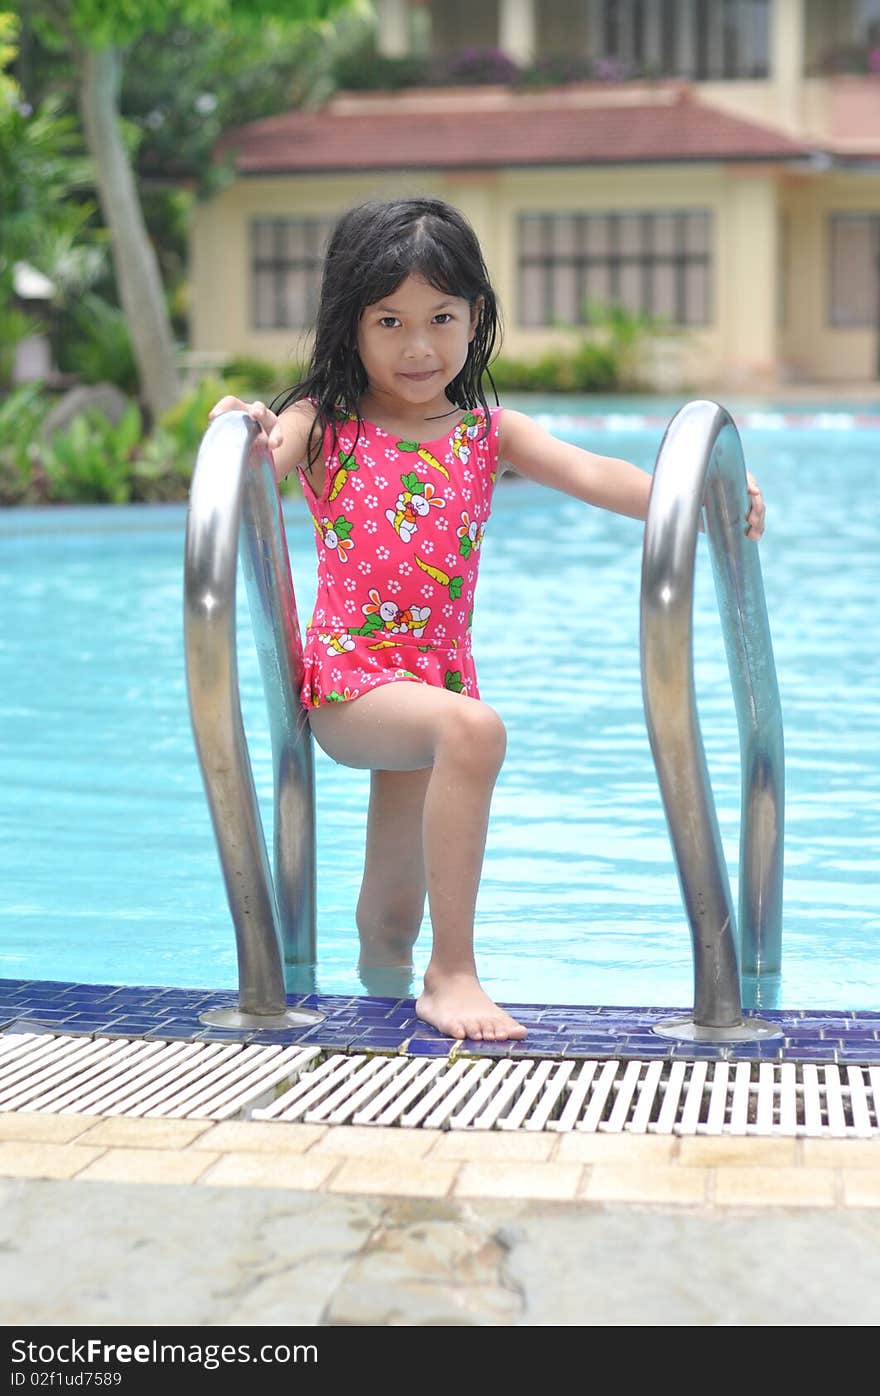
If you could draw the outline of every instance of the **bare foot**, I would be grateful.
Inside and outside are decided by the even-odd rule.
[[[425,989],[415,1004],[417,1015],[445,1035],[460,1039],[469,1038],[474,1040],[499,1041],[525,1038],[528,1030],[512,1018],[486,995],[475,975],[470,973],[440,974],[429,969],[425,977]]]

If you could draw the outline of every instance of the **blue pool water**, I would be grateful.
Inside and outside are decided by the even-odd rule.
[[[230,988],[237,984],[234,941],[190,731],[182,658],[182,570],[184,507],[7,511],[0,516],[0,581],[4,600],[0,650],[0,780],[0,976]],[[478,915],[478,960],[488,989],[507,1002],[688,1004],[693,996],[690,946],[644,725],[637,658],[641,527],[519,480],[500,487],[482,559],[474,645],[483,695],[509,726],[508,756],[496,792]],[[786,728],[787,812],[782,1004],[793,1007],[880,1008],[880,706],[877,701],[880,527],[876,505],[880,431],[783,428],[777,422],[742,430],[746,456],[768,499],[768,532],[760,547]],[[339,769],[318,753],[320,991],[359,994],[354,913],[362,861],[367,774]],[[695,639],[701,720],[735,894],[739,807],[736,724],[704,539],[698,568]],[[559,434],[651,469],[663,429],[627,426],[618,402],[612,431],[576,425],[578,414],[603,408],[569,401]],[[268,831],[272,797],[268,737],[242,586],[239,650],[245,718]],[[301,619],[311,610],[314,548],[305,509],[296,498],[284,506]],[[428,921],[416,957],[417,977],[428,960]],[[678,404],[650,403],[649,412],[668,417]],[[559,399],[533,407],[559,415]]]

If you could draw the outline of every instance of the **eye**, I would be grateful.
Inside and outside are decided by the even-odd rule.
[[[388,315],[381,318],[378,322],[379,326],[387,328],[392,328],[400,323],[397,317]]]
[[[452,314],[447,312],[440,312],[434,318],[436,323],[445,324],[450,323],[453,318]]]

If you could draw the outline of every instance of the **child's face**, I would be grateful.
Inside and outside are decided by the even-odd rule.
[[[409,275],[387,298],[366,307],[362,315],[358,337],[358,350],[368,377],[371,392],[390,404],[396,399],[400,406],[428,410],[438,401],[445,401],[445,388],[462,369],[478,322],[479,306],[472,311],[466,299],[449,295],[417,277]]]

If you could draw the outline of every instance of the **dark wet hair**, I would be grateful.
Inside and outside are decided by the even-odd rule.
[[[464,409],[482,407],[488,432],[489,412],[482,381],[487,374],[494,390],[489,367],[500,334],[498,306],[476,235],[462,213],[440,199],[426,197],[370,202],[354,207],[340,218],[327,244],[312,356],[304,379],[275,398],[270,407],[277,413],[296,401],[311,399],[318,407],[307,454],[309,468],[320,457],[325,429],[331,428],[334,447],[339,419],[356,416],[360,428],[360,401],[368,380],[356,346],[359,327],[364,308],[388,297],[408,275],[417,275],[440,291],[480,306],[478,323],[462,370],[445,389],[450,402]]]

